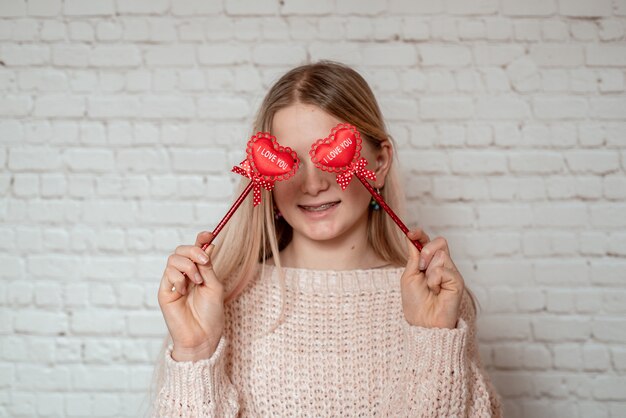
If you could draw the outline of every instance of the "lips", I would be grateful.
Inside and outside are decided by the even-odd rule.
[[[297,206],[306,211],[313,212],[321,212],[329,209],[339,204],[341,202],[339,201],[333,201],[331,202],[327,202],[318,204],[306,205],[299,205]]]

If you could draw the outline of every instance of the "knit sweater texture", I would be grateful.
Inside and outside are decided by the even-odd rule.
[[[408,325],[402,311],[400,283],[403,268],[339,271],[325,271],[284,268],[284,286],[276,266],[265,266],[251,286],[237,299],[226,305],[225,331],[213,356],[197,362],[177,362],[171,359],[171,346],[164,355],[164,378],[154,405],[154,415],[162,417],[489,417],[501,415],[498,398],[480,363],[476,341],[475,311],[468,295],[462,299],[461,316],[455,329],[431,329]],[[282,308],[285,317],[278,323]]]

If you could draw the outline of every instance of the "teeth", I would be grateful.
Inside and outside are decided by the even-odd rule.
[[[310,211],[322,211],[326,210],[331,207],[335,205],[336,203],[332,202],[334,203],[329,203],[318,206],[302,206],[305,210]]]

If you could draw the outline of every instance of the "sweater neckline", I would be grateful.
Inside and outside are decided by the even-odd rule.
[[[399,290],[400,279],[405,267],[386,266],[378,268],[346,270],[319,270],[289,267],[283,267],[285,288],[301,293],[318,294],[348,294],[378,291]],[[278,269],[275,265],[260,265],[260,271],[262,276],[274,283],[280,283],[280,277]]]

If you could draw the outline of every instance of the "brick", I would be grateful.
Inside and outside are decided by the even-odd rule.
[[[533,208],[533,212],[534,224],[538,226],[565,227],[576,227],[587,224],[587,209],[584,204],[572,203],[564,203],[562,204],[547,204],[535,205]]]
[[[61,335],[67,332],[67,316],[63,313],[34,310],[21,310],[15,314],[14,327],[16,332],[30,333],[38,335]]]
[[[563,157],[560,153],[552,152],[547,152],[519,151],[521,152],[512,153],[509,157],[509,163],[512,173],[533,174],[533,173],[548,174],[559,173],[563,171],[564,166]]]
[[[618,97],[604,97],[600,98],[590,98],[592,114],[595,118],[607,120],[615,119],[620,121],[626,119],[626,98]]]
[[[123,14],[161,14],[167,11],[169,7],[169,0],[135,0],[130,2],[118,0],[116,4],[118,13]]]
[[[493,178],[489,180],[489,189],[492,199],[497,200],[510,200],[514,199],[527,200],[533,201],[531,200],[546,199],[545,187],[541,179],[531,178],[514,179],[504,178]]]
[[[610,93],[623,92],[625,88],[624,77],[623,73],[618,70],[604,70],[599,72],[599,88],[601,92]]]
[[[63,157],[66,165],[72,170],[98,172],[112,171],[115,168],[113,151],[109,150],[85,149],[69,149],[64,152]]]
[[[515,120],[528,118],[530,115],[530,109],[528,103],[521,99],[513,97],[479,97],[476,106],[476,115],[479,120],[488,120],[493,119],[502,120],[511,119]]]
[[[619,157],[615,152],[595,150],[586,150],[584,151],[568,151],[565,156],[567,164],[571,171],[575,173],[589,173],[602,175],[617,171],[619,170]]]
[[[582,98],[572,96],[566,97],[538,97],[534,99],[533,104],[534,112],[537,118],[542,119],[581,119],[587,117],[588,113],[588,105],[586,100]]]
[[[549,41],[564,41],[569,39],[569,29],[568,24],[564,22],[559,20],[549,20],[545,19],[543,23],[542,28],[542,36],[544,40]],[[524,4],[523,2],[518,4]]]
[[[505,315],[491,316],[483,315],[477,320],[477,325],[481,332],[481,340],[486,341],[505,341],[526,340],[530,335],[530,324],[527,318],[520,317],[513,315]]]
[[[249,49],[247,46],[239,45],[230,45],[226,46],[222,45],[204,45],[198,47],[198,59],[200,64],[207,65],[227,65],[247,63],[250,62],[251,54]]]
[[[622,260],[606,259],[599,259],[601,260],[591,262],[591,282],[599,285],[618,286],[624,283],[626,263]]]
[[[593,381],[593,394],[594,398],[603,401],[624,401],[626,398],[626,377],[622,376],[597,376]]]
[[[486,35],[489,40],[501,41],[510,39],[512,32],[512,27],[511,23],[509,19],[497,18],[486,18]]]
[[[209,2],[201,0],[170,0],[171,4],[171,13],[177,16],[192,16],[216,14],[223,11],[223,6],[222,2]]]
[[[266,45],[263,45],[254,47],[252,57],[254,63],[262,65],[298,65],[303,63],[306,59],[306,50],[299,46]]]
[[[90,64],[97,67],[133,67],[138,66],[141,62],[141,55],[138,48],[132,45],[120,46],[107,45],[103,46],[97,46],[91,51]],[[146,62],[151,65],[149,52],[146,57]],[[181,60],[184,61],[185,54],[181,53]]]
[[[587,341],[591,336],[591,325],[588,318],[578,317],[573,317],[548,316],[534,319],[532,323],[533,334],[536,340],[540,341],[555,342],[578,341]]]
[[[622,227],[626,226],[626,220],[622,215],[626,209],[626,205],[622,204],[609,204],[599,203],[590,206],[591,221],[591,225],[597,227]]]
[[[612,4],[611,0],[601,0],[590,2],[583,0],[559,0],[559,11],[561,15],[572,17],[597,17],[610,16],[612,13]]]
[[[616,45],[609,45],[593,44],[591,45],[587,45],[586,50],[586,64],[590,66],[600,66],[604,67],[609,66],[622,67],[626,66],[626,46]]]
[[[519,205],[505,208],[500,205],[489,205],[487,206],[482,206],[478,208],[478,224],[482,227],[490,228],[489,227],[517,226],[526,226],[531,224],[532,214],[528,207]]]
[[[138,98],[133,96],[125,96],[121,95],[108,97],[104,96],[88,98],[87,105],[88,115],[95,118],[105,118],[128,117],[138,116],[141,108],[140,103]]]
[[[314,2],[303,0],[289,0],[291,1],[282,3],[280,11],[281,15],[326,15],[332,13],[334,9],[334,2],[331,0],[321,0]]]
[[[50,59],[50,50],[48,46],[43,46],[23,44],[4,44],[0,50],[0,55],[2,58],[2,62],[7,66],[35,66],[49,63]]]
[[[6,96],[1,98],[0,99],[0,113],[4,116],[25,116],[31,113],[33,106],[32,99],[27,96]]]
[[[363,64],[377,67],[378,66],[383,66],[387,67],[392,66],[409,66],[417,64],[417,54],[413,46],[405,44],[390,44],[392,45],[378,46],[369,46],[363,47],[361,51]]]
[[[458,96],[454,97],[425,97],[420,99],[420,115],[424,120],[435,119],[467,119],[473,117],[473,104],[471,98]]]
[[[420,208],[419,215],[420,223],[434,228],[441,227],[468,226],[473,224],[474,220],[474,216],[472,210],[464,205],[457,205],[449,204],[444,207],[440,206],[435,207],[426,205]]]
[[[584,370],[589,371],[605,371],[609,369],[610,365],[610,357],[609,352],[606,346],[600,344],[588,343],[582,347],[584,366]]]
[[[436,14],[444,11],[444,0],[434,0],[430,1],[426,0],[390,0],[390,3],[388,7],[391,13],[404,15],[409,14]]]
[[[433,196],[438,199],[451,200],[476,200],[488,198],[486,181],[483,179],[467,179],[456,177],[438,177],[433,180]]]
[[[60,168],[61,164],[60,154],[56,151],[45,147],[29,147],[27,148],[15,148],[9,150],[8,167],[13,170],[19,170],[37,171],[52,170]]]
[[[606,198],[610,200],[626,200],[626,178],[620,175],[610,175],[604,177],[603,182],[603,193]]]
[[[187,67],[195,65],[195,49],[191,46],[160,46],[152,46],[146,49],[145,56],[146,65],[150,67]]]
[[[547,44],[543,44],[531,45],[530,50],[530,56],[539,66],[546,67],[578,67],[583,65],[584,59],[582,46],[577,45],[565,44]]]
[[[217,97],[208,97],[198,99],[198,115],[203,118],[215,118],[220,120],[227,119],[242,119],[248,117],[250,112],[250,108],[248,102],[242,99],[237,98]]]
[[[472,55],[468,47],[448,45],[423,44],[418,47],[422,66],[437,66],[460,67],[469,65],[472,60]]]
[[[170,225],[189,225],[189,223],[194,222],[193,209],[192,204],[172,203],[149,202],[140,205],[139,213],[140,217],[150,223],[154,223]]]
[[[62,95],[47,95],[37,97],[34,108],[33,113],[34,116],[43,117],[80,117],[84,116],[86,109],[85,99],[81,97]]]
[[[544,292],[539,289],[518,289],[516,299],[517,309],[523,312],[535,312],[542,311],[546,309],[546,304]]]
[[[113,0],[65,0],[64,5],[64,14],[68,16],[102,16],[113,15],[115,12],[115,5]]]
[[[167,330],[162,315],[158,312],[149,313],[139,312],[134,313],[129,313],[127,316],[127,326],[129,335],[135,337],[160,337],[166,334]]]
[[[168,169],[169,165],[169,159],[165,150],[159,149],[123,149],[118,151],[116,161],[117,159],[117,168],[123,172],[161,172]]]
[[[525,20],[518,20],[514,22],[514,36],[515,40],[520,41],[526,41],[533,42],[541,40],[541,27],[538,20],[523,19]]]
[[[506,157],[503,153],[480,151],[476,152],[470,151],[453,151],[450,156],[452,172],[456,174],[501,174],[507,172],[507,162]]]
[[[588,283],[589,277],[589,268],[586,263],[581,260],[565,260],[539,260],[534,263],[535,278],[538,283],[542,283],[550,285],[571,285],[584,284]]]
[[[101,391],[123,390],[128,388],[129,384],[129,376],[128,369],[124,367],[107,365],[103,366],[96,365],[92,365],[88,368],[82,367],[75,367],[72,371],[72,383],[74,387],[87,388],[93,391]]]
[[[473,1],[457,0],[447,0],[445,3],[445,11],[450,14],[455,15],[486,15],[495,14],[499,8],[498,0]]]
[[[122,314],[108,309],[91,309],[88,311],[75,311],[70,320],[70,325],[72,332],[81,335],[103,335],[107,336],[114,335],[120,335],[124,330],[124,318]]]
[[[367,2],[363,2],[356,0],[336,0],[336,8],[335,12],[340,14],[357,15],[377,15],[387,11],[387,6],[386,1],[382,0],[374,0]]]
[[[524,347],[522,357],[523,355],[523,363],[524,369],[537,370],[547,370],[552,368],[552,363],[551,352],[545,344],[529,344]]]
[[[464,21],[459,23],[459,37],[464,40],[468,40],[483,39],[486,37],[486,27],[484,22],[474,21]]]
[[[62,0],[29,0],[27,5],[28,9],[28,15],[32,16],[43,17],[49,17],[58,16],[61,11],[62,7]]]
[[[90,57],[90,50],[88,46],[80,44],[75,45],[57,45],[53,46],[52,57],[52,61],[56,66],[67,67],[86,67],[89,65]]]
[[[517,17],[520,16],[528,17],[541,16],[548,16],[553,15],[556,11],[556,4],[554,0],[532,0],[521,2],[514,0],[503,0],[501,6],[501,10],[504,15]]]
[[[25,15],[26,11],[26,2],[23,0],[4,0],[0,6],[0,17],[20,17]]]
[[[17,378],[15,385],[18,389],[25,390],[61,390],[70,387],[70,375],[69,370],[65,367],[42,367],[39,365],[31,365],[25,364],[16,366]]]
[[[276,15],[279,10],[279,3],[272,0],[262,0],[258,1],[242,0],[226,0],[225,5],[225,10],[228,15],[249,15],[253,16],[262,15]]]
[[[448,156],[444,153],[439,151],[406,151],[399,154],[400,165],[408,170],[412,173],[421,174],[442,174],[448,172],[449,160]],[[420,164],[415,165],[415,161],[420,161]]]
[[[163,95],[156,95],[152,96],[143,96],[140,108],[142,117],[154,119],[171,118],[189,118],[195,115],[195,105],[191,97],[182,97],[178,95],[167,96]]]

